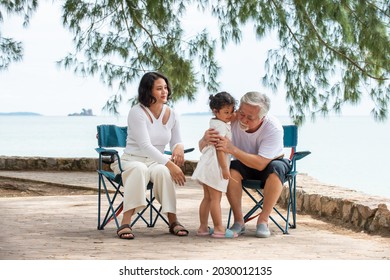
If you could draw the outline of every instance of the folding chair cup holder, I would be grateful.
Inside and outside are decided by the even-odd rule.
[[[286,181],[288,185],[288,191],[287,206],[285,211],[278,210],[277,205],[273,208],[274,216],[270,216],[270,220],[285,234],[288,234],[289,228],[296,228],[296,174],[297,176],[296,162],[310,154],[310,151],[305,151],[297,152],[296,150],[298,142],[298,128],[294,125],[283,125],[284,133],[284,148],[290,149],[290,155],[291,169],[287,176]],[[244,222],[246,223],[258,216],[260,214],[255,214],[257,210],[262,209],[264,197],[262,191],[262,181],[258,180],[242,180],[242,188],[244,192],[254,204],[250,210],[244,215]],[[227,227],[229,228],[232,214],[232,209],[230,209],[228,217]],[[290,222],[290,214],[292,217],[292,222]]]
[[[127,127],[122,127],[114,125],[98,125],[97,130],[98,148],[95,149],[99,155],[98,160],[98,223],[97,228],[102,231],[106,225],[113,220],[115,221],[117,228],[119,228],[118,215],[123,211],[123,199],[117,199],[123,197],[123,184],[121,174],[116,174],[110,170],[109,165],[118,159],[119,170],[122,170],[119,153],[116,149],[126,147]],[[136,217],[133,221],[130,226],[133,226],[138,220],[142,220],[148,227],[154,227],[160,217],[169,226],[167,219],[162,215],[161,211],[162,207],[157,208],[153,203],[155,199],[153,192],[153,183],[149,182],[146,188],[148,194],[146,198],[146,205],[144,209],[136,214]],[[184,151],[189,152],[195,150],[191,148]],[[103,203],[105,194],[107,203]],[[165,154],[172,154],[166,150]],[[148,217],[143,217],[148,213]]]

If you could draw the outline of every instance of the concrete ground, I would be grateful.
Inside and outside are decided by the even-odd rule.
[[[187,177],[187,184],[177,189],[178,203],[178,217],[191,233],[188,237],[179,237],[169,234],[167,226],[160,220],[154,228],[147,228],[142,222],[138,222],[133,228],[136,238],[132,240],[122,240],[116,237],[115,223],[111,223],[103,230],[97,230],[97,194],[49,196],[9,197],[0,198],[1,225],[0,236],[0,260],[180,260],[349,260],[390,260],[390,238],[355,232],[320,220],[307,215],[297,215],[297,229],[291,229],[288,235],[283,235],[274,224],[270,224],[272,236],[266,239],[255,238],[255,220],[248,222],[246,234],[234,239],[216,239],[209,237],[199,237],[195,235],[198,224],[198,208],[202,195],[202,189]],[[27,183],[36,181],[54,184],[59,186],[91,189],[96,189],[97,177],[96,172],[22,172],[0,171],[0,178],[16,178]],[[225,222],[228,214],[228,203],[224,197],[222,204]]]

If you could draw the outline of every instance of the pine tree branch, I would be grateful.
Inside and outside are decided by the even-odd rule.
[[[164,63],[164,56],[156,44],[153,38],[153,35],[146,29],[135,15],[133,15],[133,18],[136,24],[146,33],[149,38],[151,43],[152,43],[153,47],[156,52],[162,59],[162,65],[159,66],[162,67]],[[131,4],[129,0],[126,0],[126,4],[130,7],[131,7]]]
[[[376,5],[370,1],[367,1],[368,4],[372,6],[379,11],[384,15],[390,18],[390,14],[387,14],[385,10],[384,12],[384,10],[380,8]]]
[[[323,40],[323,39],[318,32],[316,28],[310,18],[305,8],[303,8],[304,14],[313,31],[315,32],[316,36],[325,47],[342,57],[348,61],[363,73],[369,77],[373,79],[383,81],[387,80],[386,78],[378,77],[372,75],[363,69],[358,63],[353,60],[348,56],[342,53]]]
[[[289,31],[290,34],[299,46],[300,48],[301,46],[300,41],[298,39],[295,34],[292,30],[287,22],[288,21],[285,21],[285,25]],[[271,0],[271,1],[275,7],[275,9],[278,9],[277,4],[274,0]]]
[[[135,43],[134,40],[130,39],[132,38],[130,29],[130,25],[126,16],[124,16],[123,19],[125,23],[127,32],[129,36],[129,40],[134,47],[137,54],[137,61],[141,54],[138,47]],[[121,14],[126,15],[125,10],[125,8],[122,1],[121,2],[121,8],[123,13]],[[130,6],[127,8],[132,9],[132,7]],[[141,63],[141,68],[143,68],[143,66]],[[144,70],[146,69],[141,69]]]

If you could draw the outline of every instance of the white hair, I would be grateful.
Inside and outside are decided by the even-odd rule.
[[[259,111],[259,117],[260,119],[264,117],[268,112],[270,108],[270,100],[268,96],[262,93],[252,91],[254,92],[248,92],[241,98],[240,103],[243,103],[254,106],[258,106],[260,110]]]

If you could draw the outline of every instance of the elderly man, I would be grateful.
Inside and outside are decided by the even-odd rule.
[[[218,150],[223,151],[232,155],[233,159],[230,166],[230,173],[231,173],[227,190],[227,197],[233,211],[234,219],[234,224],[230,229],[240,235],[245,232],[245,224],[243,219],[242,206],[241,202],[242,198],[242,179],[251,179],[262,180],[264,189],[263,192],[264,198],[262,211],[258,217],[256,229],[256,236],[263,238],[269,237],[271,234],[268,225],[269,216],[279,197],[282,191],[283,185],[286,179],[286,175],[290,170],[290,163],[288,159],[283,158],[283,127],[277,118],[268,114],[270,106],[270,99],[264,94],[257,92],[248,92],[241,98],[239,107],[236,113],[236,117],[231,124],[233,137],[231,142],[226,137],[221,137],[217,132],[211,129],[207,130],[202,138],[199,142],[200,149],[210,144],[214,144]]]

